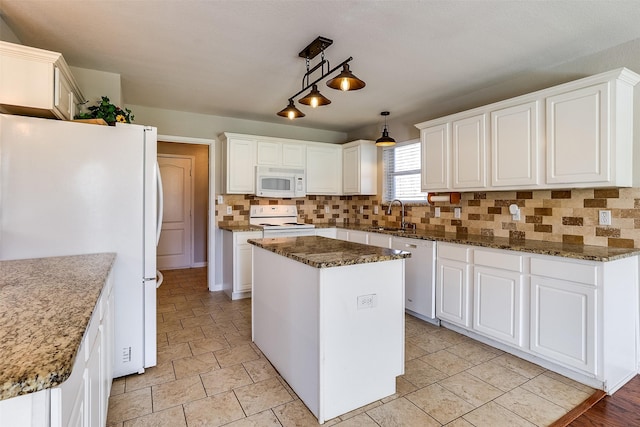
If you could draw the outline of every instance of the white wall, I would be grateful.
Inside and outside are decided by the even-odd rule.
[[[86,101],[90,101],[85,105],[88,106],[96,105],[97,101],[101,100],[101,96],[107,96],[114,105],[122,107],[123,103],[122,98],[121,79],[119,74],[81,68],[70,66],[71,71],[82,91]]]

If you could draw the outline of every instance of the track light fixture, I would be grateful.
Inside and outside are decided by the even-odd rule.
[[[330,39],[320,36],[299,53],[299,56],[305,59],[306,63],[306,72],[302,79],[302,89],[298,92],[289,98],[289,103],[287,107],[277,113],[277,115],[293,119],[306,116],[294,106],[293,99],[295,98],[311,87],[311,91],[298,101],[302,104],[308,105],[314,108],[321,106],[330,104],[332,102],[320,93],[316,84],[329,76],[342,67],[342,71],[336,76],[326,83],[328,87],[344,91],[357,90],[362,88],[367,84],[351,73],[348,63],[354,58],[350,57],[332,69],[329,62],[325,57],[324,50],[334,42]],[[310,61],[320,54],[321,58],[319,63],[310,68]],[[318,70],[320,70],[321,76],[310,82],[312,74]]]
[[[386,118],[391,114],[387,111],[384,111],[380,113],[380,114],[385,117],[385,121],[384,128],[382,134],[380,138],[376,140],[375,145],[383,147],[392,146],[396,144],[395,140],[389,136],[387,126],[387,120]]]

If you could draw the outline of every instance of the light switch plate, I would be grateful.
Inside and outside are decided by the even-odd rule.
[[[457,207],[455,208],[454,209],[454,217],[459,219],[460,217],[461,219],[461,208]]]
[[[220,206],[221,205],[224,203],[223,197],[222,195],[218,195],[217,198],[217,202]]]
[[[441,212],[440,207],[435,207],[434,212],[434,216],[435,218],[439,218],[441,216]]]
[[[228,215],[232,215],[233,211],[232,210],[232,206],[226,206],[226,214]]]

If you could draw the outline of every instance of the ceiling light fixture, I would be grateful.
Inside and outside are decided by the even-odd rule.
[[[295,98],[311,87],[311,91],[298,101],[302,104],[308,105],[314,108],[321,106],[330,104],[332,102],[320,93],[317,87],[318,83],[329,76],[342,67],[342,71],[335,77],[327,82],[328,87],[344,91],[357,90],[364,87],[367,84],[351,73],[348,63],[354,58],[350,57],[332,69],[329,62],[325,57],[324,50],[334,42],[330,39],[319,36],[299,53],[299,57],[305,58],[306,64],[306,72],[303,76],[302,81],[302,89],[298,92],[289,98],[289,103],[287,107],[276,114],[291,119],[292,119],[306,116],[294,106],[293,99]],[[310,61],[320,54],[321,58],[319,63],[310,68]],[[320,70],[321,75],[312,82],[310,76],[318,70]]]
[[[384,128],[382,134],[380,138],[376,140],[375,145],[383,147],[392,146],[396,144],[395,140],[389,136],[387,126],[387,120],[386,118],[391,114],[387,111],[384,111],[380,113],[380,114],[385,117],[385,121]]]

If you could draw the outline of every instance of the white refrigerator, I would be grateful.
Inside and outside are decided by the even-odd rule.
[[[115,316],[114,378],[141,371],[156,364],[156,248],[161,194],[157,166],[157,128],[126,124],[113,127],[0,114],[0,259],[4,260],[104,252],[115,252],[117,256],[114,264]]]

